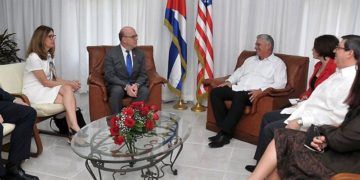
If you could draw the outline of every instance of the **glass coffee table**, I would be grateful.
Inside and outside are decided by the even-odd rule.
[[[114,179],[116,174],[124,175],[128,172],[137,171],[141,171],[141,177],[144,179],[158,179],[164,176],[163,168],[169,166],[173,174],[177,176],[177,170],[173,167],[175,162],[182,150],[184,143],[191,133],[191,123],[181,118],[173,113],[159,111],[159,119],[153,133],[146,134],[140,137],[138,137],[135,143],[135,152],[130,154],[125,144],[120,145],[116,145],[110,135],[109,126],[110,117],[105,117],[92,122],[81,129],[72,139],[71,146],[75,153],[86,160],[85,165],[93,179],[97,179],[89,164],[98,169],[99,179],[102,179],[101,171],[106,171],[111,172]]]

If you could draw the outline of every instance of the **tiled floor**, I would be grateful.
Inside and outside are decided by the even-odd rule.
[[[178,169],[178,175],[174,176],[167,167],[165,170],[165,176],[161,179],[168,180],[237,180],[246,179],[249,174],[243,167],[247,164],[254,164],[253,155],[255,150],[255,146],[238,140],[233,139],[230,144],[218,149],[210,149],[208,146],[208,137],[216,133],[206,130],[205,126],[206,116],[206,112],[196,113],[190,110],[179,111],[172,108],[173,103],[166,103],[162,105],[164,111],[168,111],[175,112],[183,118],[192,119],[192,131],[190,136],[185,143],[184,148],[179,158],[175,164],[175,168]],[[38,176],[42,180],[88,180],[92,179],[84,165],[85,160],[79,157],[72,152],[71,148],[67,143],[67,138],[58,137],[41,134],[44,147],[44,152],[37,158],[32,158],[28,160],[22,165],[25,170],[30,173]],[[79,96],[78,103],[82,109],[85,118],[88,119],[89,115],[88,110],[88,97],[86,93]],[[114,176],[118,179],[134,180],[141,179],[140,172],[134,172],[121,176]],[[103,180],[113,179],[111,173],[103,173]],[[46,127],[50,121],[46,121],[40,126]]]

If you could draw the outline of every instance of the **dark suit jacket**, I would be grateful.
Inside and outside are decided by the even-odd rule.
[[[145,57],[144,53],[140,50],[136,48],[132,49],[133,69],[133,73],[129,77],[124,60],[124,56],[121,49],[120,45],[119,45],[112,48],[107,52],[105,56],[104,67],[104,77],[107,84],[108,88],[110,88],[115,85],[121,85],[124,89],[127,84],[132,84],[137,83],[141,86],[144,85],[148,86],[148,80],[145,68]]]
[[[356,173],[360,173],[360,107],[349,111],[346,116],[344,121],[340,127],[336,127],[325,125],[320,127],[321,132],[326,138],[328,145],[322,158],[323,164],[337,173],[345,172]]]
[[[5,91],[1,88],[0,89],[0,113],[2,116],[4,120],[4,122],[8,122],[9,119],[13,117],[8,117],[9,113],[4,113],[7,111],[8,111],[15,98],[12,95]],[[0,138],[2,138],[2,131],[0,131],[1,135],[0,134]]]
[[[12,102],[15,98],[7,92],[5,91],[1,88],[0,89],[0,101],[11,101]]]

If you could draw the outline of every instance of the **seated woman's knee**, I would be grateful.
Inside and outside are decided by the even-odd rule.
[[[69,85],[62,85],[61,89],[59,90],[62,91],[63,94],[69,94],[67,93],[73,94],[73,90],[71,86]]]

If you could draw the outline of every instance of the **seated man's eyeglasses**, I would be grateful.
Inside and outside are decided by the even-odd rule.
[[[138,38],[138,35],[136,33],[135,35],[127,36],[123,36],[126,37],[136,39]]]
[[[350,49],[343,47],[337,46],[336,45],[335,50],[340,50],[341,49],[345,51],[348,51]]]

